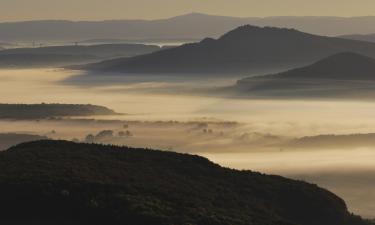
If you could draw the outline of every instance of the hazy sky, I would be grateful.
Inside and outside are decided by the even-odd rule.
[[[0,0],[0,21],[51,19],[90,20],[117,19],[147,19],[164,18],[191,12],[198,12],[223,15],[247,17],[256,16],[274,16],[287,15],[292,16],[315,15],[348,16],[362,16],[375,15],[375,0]]]

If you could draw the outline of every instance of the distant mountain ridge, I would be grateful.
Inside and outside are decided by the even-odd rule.
[[[357,33],[361,34],[368,33],[375,33],[375,17],[354,17],[350,18],[340,17],[275,17],[255,18],[257,17],[244,18],[210,15],[198,13],[193,13],[165,19],[151,20],[123,20],[101,21],[65,21],[59,20],[11,22],[0,23],[0,36],[2,41],[41,41],[62,40],[77,41],[89,39],[116,38],[121,39],[193,39],[202,39],[206,37],[210,37],[217,38],[223,33],[229,30],[242,25],[249,24],[260,26],[284,27],[293,28],[314,34],[334,36]]]
[[[89,65],[83,69],[128,73],[239,73],[252,72],[255,70],[265,68],[289,68],[308,64],[327,56],[341,52],[354,52],[375,57],[375,43],[362,42],[338,38],[319,36],[298,31],[293,29],[266,27],[258,27],[249,25],[245,25],[228,32],[217,39],[207,38],[198,43],[188,44],[171,49],[164,50],[149,54],[125,59],[117,59]]]

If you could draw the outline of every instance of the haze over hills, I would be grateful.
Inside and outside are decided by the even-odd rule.
[[[355,53],[345,52],[330,56],[310,65],[303,67],[275,74],[246,78],[238,81],[235,87],[245,93],[261,96],[278,96],[301,97],[365,97],[370,98],[374,95],[375,79],[375,59]]]
[[[8,49],[0,51],[0,55],[23,54],[48,54],[83,55],[91,55],[97,57],[103,58],[126,57],[134,56],[144,54],[150,53],[162,49],[158,46],[154,45],[132,44],[128,44],[112,44],[90,45],[82,45],[60,46],[54,46],[31,48],[18,48]]]
[[[0,50],[0,67],[29,67],[52,66],[62,66],[71,64],[88,63],[97,62],[102,60],[120,57],[129,57],[154,52],[163,48],[155,45],[129,44],[102,44],[100,45],[92,45],[84,46],[86,45],[66,46],[55,46],[31,48],[16,48]]]
[[[338,148],[343,149],[349,149],[365,147],[371,147],[375,146],[375,133],[368,133],[364,134],[353,134],[337,135],[331,134],[312,136],[307,136],[300,138],[294,140],[287,144],[287,147],[294,147],[296,148],[301,147],[305,149],[313,148],[318,149],[325,149],[329,148],[338,149]]]
[[[0,151],[6,150],[7,149],[11,147],[22,143],[27,142],[43,140],[45,140],[49,138],[45,136],[26,134],[18,133],[0,133]]]
[[[333,36],[357,33],[361,34],[366,33],[374,33],[375,17],[354,17],[350,18],[336,17],[274,17],[258,18],[254,17],[246,18],[241,18],[209,15],[197,13],[193,13],[166,19],[152,20],[125,20],[103,21],[38,21],[14,22],[0,23],[0,36],[3,41],[43,41],[62,40],[77,41],[89,39],[115,38],[116,39],[202,39],[206,37],[211,37],[216,38],[225,32],[236,27],[247,24],[259,26],[269,26],[294,28],[302,31],[316,34]]]
[[[310,34],[291,29],[287,29],[266,27],[262,28],[249,25],[245,25],[237,28],[225,34],[218,39],[213,39],[207,38],[198,43],[190,44],[186,44],[182,46],[132,58],[110,60],[82,67],[85,69],[114,72],[133,73],[234,73],[254,72],[266,68],[284,69],[308,64],[333,54],[348,51],[355,52],[375,57],[375,43],[370,43],[337,38],[320,36]]]
[[[375,34],[373,33],[371,34],[360,34],[344,35],[338,37],[348,39],[354,40],[363,41],[371,42],[375,42]]]
[[[245,224],[264,225],[364,225],[368,223],[349,213],[343,200],[331,193],[314,185],[299,181],[295,181],[277,176],[270,176],[248,171],[240,171],[224,168],[201,157],[160,151],[88,144],[79,144],[62,141],[41,141],[22,144],[0,153],[0,208],[4,215],[0,219],[2,224],[21,224],[32,221],[36,224],[55,224],[55,222],[73,224],[107,224],[170,225],[174,224],[213,225]]]

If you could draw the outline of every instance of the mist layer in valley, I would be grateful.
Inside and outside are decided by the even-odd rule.
[[[43,103],[90,104],[104,106],[119,113],[111,115],[86,115],[55,118],[21,119],[9,118],[0,120],[1,136],[14,138],[18,141],[1,146],[2,150],[19,142],[28,141],[30,136],[34,139],[62,139],[83,142],[123,145],[134,147],[144,147],[203,155],[218,163],[229,167],[253,170],[296,178],[316,183],[333,191],[346,200],[351,210],[366,217],[374,217],[373,211],[374,192],[371,188],[374,182],[371,178],[375,172],[375,168],[372,163],[375,158],[373,137],[375,132],[374,105],[372,101],[345,100],[267,99],[246,99],[197,92],[191,95],[192,90],[231,84],[238,78],[218,79],[211,77],[188,79],[181,78],[169,79],[162,77],[151,80],[138,76],[123,78],[120,83],[115,76],[113,83],[90,82],[84,85],[68,81],[80,76],[80,72],[75,71],[50,69],[18,70],[0,70],[0,103],[25,103],[30,104]],[[99,75],[95,79],[102,79]]]

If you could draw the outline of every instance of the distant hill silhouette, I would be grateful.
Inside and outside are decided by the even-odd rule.
[[[327,79],[350,80],[375,80],[375,59],[369,57],[354,53],[348,52],[340,53],[323,59],[311,65],[304,67],[291,70],[270,76],[270,78],[277,78],[314,79]],[[260,78],[266,78],[269,76],[263,76]]]
[[[374,90],[375,86],[375,59],[355,53],[349,52],[343,52],[327,57],[310,65],[275,74],[266,75],[247,78],[238,81],[236,86],[237,90],[251,95],[260,96],[283,97],[281,96],[296,97],[340,97],[349,98],[353,97],[358,98],[372,98],[375,94]]]
[[[0,67],[27,67],[62,66],[71,64],[88,63],[97,62],[102,60],[120,57],[129,57],[154,52],[162,49],[158,46],[153,45],[131,44],[102,44],[100,45],[60,46],[56,46],[32,48],[17,48],[7,49],[0,51]]]
[[[223,16],[209,15],[198,13],[192,13],[165,19],[149,20],[120,20],[98,21],[64,21],[54,20],[40,21],[8,22],[0,23],[0,36],[3,41],[27,41],[31,42],[36,41],[78,41],[90,39],[131,39],[135,40],[154,39],[164,40],[177,39],[202,39],[206,37],[216,38],[225,32],[236,27],[247,24],[251,24],[257,26],[265,26],[294,28],[305,32],[323,35],[335,36],[348,34],[365,33],[375,33],[375,17],[371,16],[367,17],[354,17],[350,18],[338,17],[270,17],[260,18],[254,17],[246,18],[242,18]]]
[[[79,63],[79,64],[99,62],[103,59],[90,55],[79,55],[57,54],[7,54],[9,55],[4,54],[0,54],[0,68],[30,68],[53,67],[63,67],[65,66]]]
[[[358,134],[336,135],[332,134],[313,136],[308,136],[292,140],[291,142],[287,144],[287,147],[296,147],[300,149],[306,149],[311,148],[320,149],[324,148],[324,149],[328,148],[339,149],[349,149],[365,147],[375,147],[375,133],[368,133],[366,134]]]
[[[78,55],[89,55],[101,58],[129,57],[144,54],[150,53],[162,49],[158,46],[154,45],[132,44],[101,44],[99,45],[82,45],[60,46],[53,46],[33,48],[16,48],[8,49],[0,51],[0,55],[21,54],[32,54],[39,55],[47,54]]]
[[[216,40],[207,38],[198,43],[188,44],[182,46],[132,58],[111,60],[87,66],[82,68],[91,70],[95,70],[132,73],[213,73],[252,72],[257,69],[274,67],[277,68],[285,68],[298,65],[304,65],[315,61],[333,54],[345,51],[351,51],[371,56],[375,56],[375,43],[362,42],[343,39],[319,36],[305,33],[295,30],[266,27],[262,28],[248,25],[237,28],[225,34]]]
[[[76,104],[0,104],[0,119],[40,119],[52,117],[58,117],[81,116],[106,115],[114,115],[117,113],[112,110],[102,106],[93,105],[87,104],[88,105]]]
[[[349,213],[343,200],[331,193],[314,185],[281,177],[264,175],[254,172],[233,170],[221,167],[201,157],[160,151],[88,144],[78,144],[62,141],[40,141],[22,144],[0,153],[0,209],[2,213],[0,220],[3,225],[18,224],[99,224],[170,225],[174,224],[209,225],[267,225],[363,225],[367,223]]]
[[[339,38],[343,38],[353,40],[364,41],[371,42],[375,42],[375,33],[373,34],[359,34],[345,35],[339,36]]]

